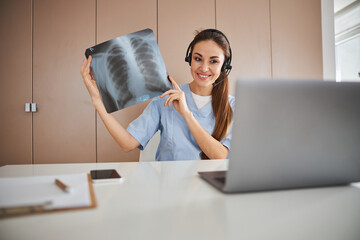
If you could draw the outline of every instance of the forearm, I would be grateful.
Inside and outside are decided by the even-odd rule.
[[[102,102],[103,101],[93,100],[93,104],[95,108],[101,119],[111,135],[114,139],[126,153],[134,149],[139,146],[140,143],[114,118],[111,114],[107,113],[107,112]]]
[[[228,154],[228,150],[221,142],[217,140],[208,133],[200,124],[195,118],[191,112],[187,113],[184,118],[193,136],[201,149],[209,158],[210,159],[224,159],[226,158]]]

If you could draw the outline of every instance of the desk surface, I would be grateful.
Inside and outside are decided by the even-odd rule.
[[[360,240],[360,189],[358,185],[255,193],[224,195],[198,177],[197,171],[225,170],[227,166],[227,160],[210,160],[202,161],[152,162],[126,163],[78,164],[24,165],[5,166],[0,168],[0,177],[11,177],[34,176],[88,172],[93,169],[104,169],[115,168],[125,179],[121,184],[93,184],[98,204],[96,209],[72,211],[4,219],[0,220],[0,239],[118,239],[162,239],[166,240],[179,239],[217,239],[277,239],[323,239],[330,240],[347,239]]]

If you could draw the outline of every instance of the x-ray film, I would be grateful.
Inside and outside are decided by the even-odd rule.
[[[107,41],[87,49],[85,53],[86,57],[92,54],[91,70],[99,90],[107,112],[110,113],[133,105],[147,100],[160,95],[173,87],[167,78],[168,74],[155,37],[151,29],[145,29]]]

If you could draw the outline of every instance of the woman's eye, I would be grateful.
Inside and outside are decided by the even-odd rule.
[[[194,57],[194,60],[196,61],[200,61],[202,60],[198,57]]]
[[[213,64],[217,64],[219,62],[216,60],[211,60],[210,62]]]

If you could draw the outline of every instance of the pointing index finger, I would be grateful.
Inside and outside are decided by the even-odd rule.
[[[88,58],[86,68],[90,68],[92,59],[92,58],[91,54]]]
[[[168,78],[169,79],[176,90],[182,90],[180,88],[173,78],[169,75]]]

